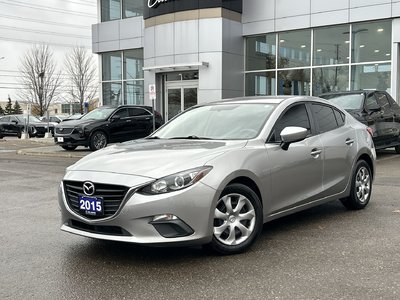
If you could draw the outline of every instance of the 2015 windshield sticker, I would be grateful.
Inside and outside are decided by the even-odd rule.
[[[156,7],[158,4],[169,1],[167,0],[148,0],[148,7],[151,8]]]

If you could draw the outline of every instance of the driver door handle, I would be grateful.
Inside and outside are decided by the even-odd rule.
[[[347,141],[345,143],[350,146],[354,143],[354,140],[349,138],[345,140]]]
[[[310,153],[312,157],[317,158],[318,158],[321,153],[322,153],[322,149],[319,149],[315,148],[310,152],[312,153]]]

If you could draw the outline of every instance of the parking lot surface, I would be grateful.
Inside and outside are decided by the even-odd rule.
[[[23,146],[21,141],[0,141],[0,201],[2,208],[0,239],[0,299],[218,299],[400,299],[400,293],[400,169],[400,156],[389,150],[378,154],[377,172],[370,204],[364,211],[348,211],[337,201],[265,224],[261,237],[251,250],[243,254],[232,256],[219,256],[199,248],[153,248],[121,243],[98,241],[72,235],[59,230],[60,215],[56,197],[58,186],[67,166],[73,164],[78,157],[51,156],[45,153],[38,155],[17,155],[18,150],[52,147],[51,144]]]

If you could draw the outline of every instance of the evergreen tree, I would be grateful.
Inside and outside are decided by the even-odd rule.
[[[12,114],[13,112],[12,104],[11,99],[12,98],[8,97],[8,101],[5,107],[5,114]]]
[[[4,115],[4,111],[1,105],[0,106],[0,115]]]
[[[16,114],[22,114],[22,110],[18,102],[19,101],[15,101],[13,108],[13,113]]]

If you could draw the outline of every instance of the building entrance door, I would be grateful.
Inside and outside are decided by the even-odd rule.
[[[178,114],[188,108],[197,104],[198,80],[187,80],[185,81],[172,81],[166,82],[165,99],[165,120],[167,121],[171,119]]]

